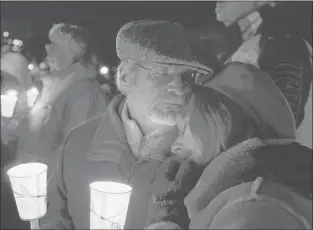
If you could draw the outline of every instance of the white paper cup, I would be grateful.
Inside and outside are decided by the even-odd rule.
[[[124,229],[126,217],[130,196],[132,189],[131,187],[125,184],[115,182],[103,181],[95,182],[90,184],[90,229]]]
[[[6,117],[12,117],[14,112],[15,107],[17,102],[17,96],[13,95],[1,95],[1,116]]]
[[[47,185],[47,165],[39,163],[28,163],[18,165],[9,169],[7,173],[9,177],[16,203],[19,215],[21,219],[27,221],[41,218],[46,214],[47,206],[46,208]]]

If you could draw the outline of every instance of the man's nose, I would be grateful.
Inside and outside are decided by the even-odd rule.
[[[173,78],[172,82],[169,83],[168,87],[168,91],[169,93],[173,92],[174,93],[178,96],[182,96],[190,93],[191,91],[191,86],[187,84],[186,83],[180,75],[174,75]]]

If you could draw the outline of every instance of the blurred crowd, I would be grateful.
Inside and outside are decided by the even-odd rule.
[[[148,20],[130,22],[121,27],[116,37],[116,52],[120,61],[114,77],[103,77],[99,72],[99,65],[94,38],[84,27],[62,23],[53,25],[48,34],[49,42],[45,46],[47,55],[44,61],[45,68],[29,67],[29,62],[22,52],[12,50],[12,46],[2,43],[1,50],[1,186],[2,196],[9,198],[1,201],[1,228],[29,228],[28,223],[20,221],[6,171],[14,165],[30,162],[40,162],[48,165],[48,177],[47,214],[40,221],[40,228],[55,229],[89,229],[89,208],[88,191],[90,182],[98,180],[109,180],[129,184],[133,188],[125,223],[117,223],[126,229],[298,229],[312,229],[312,43],[297,30],[272,30],[272,23],[277,17],[281,22],[292,5],[285,2],[232,2],[218,1],[215,10],[217,21],[205,27],[190,29],[178,23]]]

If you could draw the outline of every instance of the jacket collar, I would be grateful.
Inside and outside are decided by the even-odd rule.
[[[125,133],[127,141],[133,153],[136,157],[141,157],[138,155],[139,151],[139,147],[144,136],[140,129],[138,125],[135,121],[130,118],[127,102],[125,102],[123,110],[122,109],[121,119],[123,123],[125,129]]]
[[[93,161],[109,161],[118,164],[120,171],[123,176],[128,176],[129,172],[134,164],[135,163],[135,159],[132,153],[129,145],[126,138],[123,124],[121,118],[122,111],[124,107],[126,99],[124,95],[118,95],[112,99],[112,100],[103,116],[99,126],[92,140],[92,144],[89,152],[88,153],[88,158]]]

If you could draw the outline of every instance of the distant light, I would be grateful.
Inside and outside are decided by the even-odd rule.
[[[16,39],[13,40],[13,45],[18,46],[22,46],[23,45],[23,41]]]
[[[108,67],[103,66],[103,67],[100,68],[100,74],[104,75],[108,73],[109,71]]]
[[[29,64],[28,67],[29,70],[31,70],[35,67],[34,66],[33,64]]]
[[[19,40],[15,39],[13,41],[13,45],[18,46],[19,44]]]
[[[9,32],[5,31],[4,30],[3,35],[4,37],[8,37],[9,36]]]

